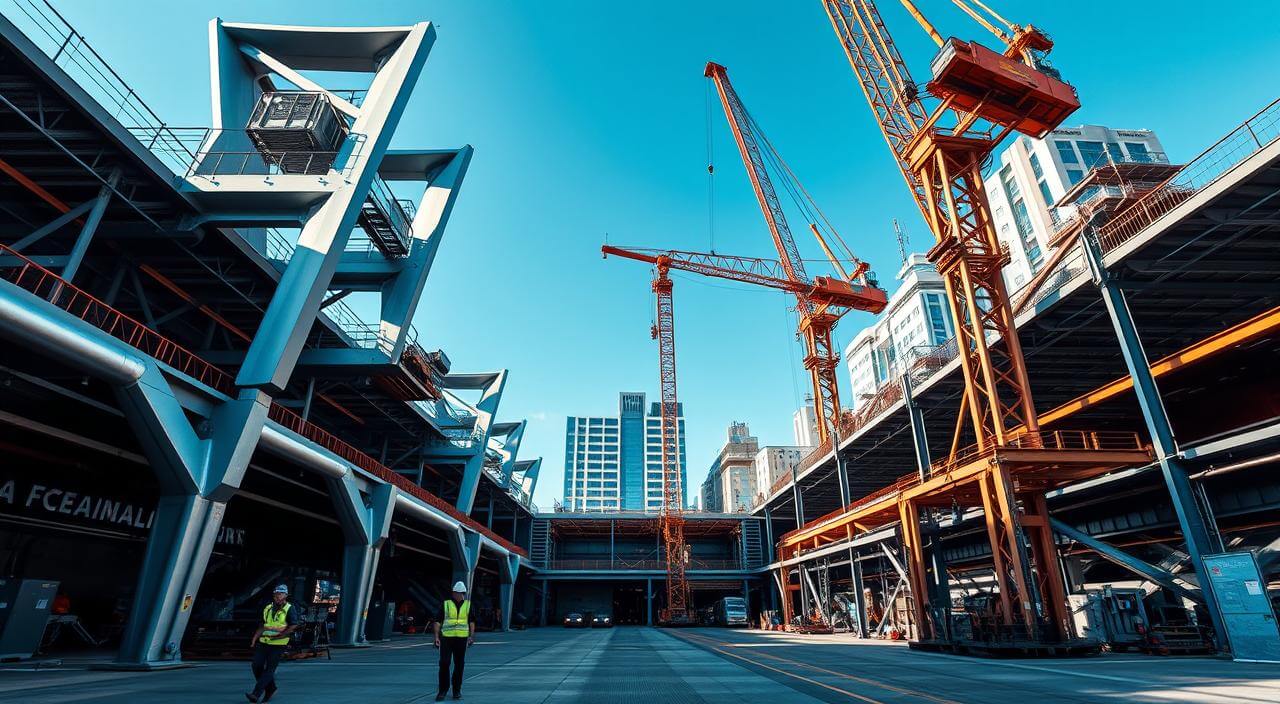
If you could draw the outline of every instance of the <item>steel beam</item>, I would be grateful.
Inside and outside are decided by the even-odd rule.
[[[93,239],[121,175],[120,169],[116,168],[109,176],[106,184],[102,186],[70,252],[68,260],[61,272],[61,277],[67,281],[73,281]]]
[[[1201,604],[1205,603],[1204,591],[1196,592],[1178,583],[1175,575],[1161,568],[1141,560],[1113,546],[1095,538],[1057,519],[1050,518],[1050,524],[1054,532],[1084,545],[1105,559],[1169,590],[1182,598]],[[1205,580],[1199,580],[1203,586]]]

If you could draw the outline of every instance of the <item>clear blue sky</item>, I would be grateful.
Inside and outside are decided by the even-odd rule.
[[[209,124],[207,21],[215,14],[232,21],[302,24],[377,25],[435,21],[439,37],[397,136],[398,146],[439,147],[472,144],[477,149],[417,318],[426,345],[445,349],[460,372],[508,367],[511,373],[500,416],[531,420],[520,455],[545,457],[536,500],[545,507],[562,494],[564,416],[613,414],[619,390],[657,391],[656,350],[648,335],[653,306],[645,266],[598,256],[605,232],[614,244],[708,250],[705,61],[725,63],[742,99],[848,242],[891,286],[898,257],[889,221],[902,218],[918,251],[929,243],[818,0],[659,0],[637,3],[475,0],[336,2],[331,0],[190,2],[55,0],[57,7],[169,123],[192,126]],[[1053,61],[1077,88],[1085,106],[1067,122],[1156,130],[1174,161],[1189,159],[1278,95],[1280,28],[1272,2],[1043,2],[996,0],[995,6],[1012,20],[1044,26],[1058,42]],[[692,498],[732,419],[748,422],[764,444],[791,443],[791,415],[808,388],[783,295],[683,277],[675,280],[679,384],[686,410]],[[716,249],[725,253],[771,257],[770,242],[718,107],[711,117],[716,159]],[[895,1],[883,0],[880,7],[919,80],[924,81],[933,47]],[[943,33],[985,40],[984,32],[943,0],[924,0],[922,5]],[[855,314],[836,331],[841,347],[870,319]]]

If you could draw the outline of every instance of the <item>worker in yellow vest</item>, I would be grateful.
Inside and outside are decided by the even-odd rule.
[[[256,681],[253,691],[245,694],[248,701],[256,703],[269,701],[277,690],[275,682],[275,671],[290,640],[291,635],[299,626],[299,616],[288,600],[288,587],[281,583],[274,589],[272,602],[264,607],[262,614],[262,624],[254,633],[252,643],[254,650],[252,668]]]
[[[438,691],[436,701],[444,700],[451,682],[453,699],[460,699],[466,649],[474,642],[475,619],[471,609],[471,602],[466,598],[467,586],[462,580],[453,584],[451,597],[444,601],[435,621],[434,629],[435,637],[434,644],[440,651]],[[453,664],[452,679],[450,675],[450,663],[452,659]]]

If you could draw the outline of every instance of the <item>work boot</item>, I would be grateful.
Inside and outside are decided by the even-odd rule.
[[[248,701],[254,704],[258,704],[261,700],[259,695],[249,692],[244,694]]]
[[[452,698],[455,700],[461,700],[462,696],[460,692],[454,692]]]
[[[435,701],[441,701],[445,700],[446,696],[446,692],[439,692],[435,698]]]
[[[262,703],[269,702],[278,689],[278,687],[273,683],[270,687],[265,690],[264,694],[261,699]]]

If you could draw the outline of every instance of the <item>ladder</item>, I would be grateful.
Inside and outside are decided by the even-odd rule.
[[[743,521],[741,533],[742,547],[742,562],[744,568],[758,567],[764,563],[764,557],[760,521],[752,519]]]
[[[530,561],[537,567],[543,568],[547,566],[551,551],[550,528],[550,520],[535,517],[532,526],[532,540],[529,552]]]

